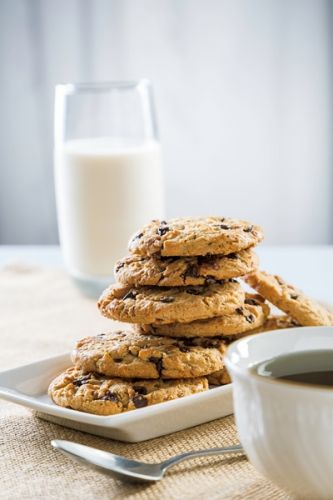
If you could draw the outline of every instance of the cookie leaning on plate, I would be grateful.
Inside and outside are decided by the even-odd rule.
[[[144,336],[132,331],[120,331],[103,334],[92,337],[87,337],[78,342],[72,354],[72,360],[74,365],[86,373],[95,372],[114,377],[129,378],[142,378],[149,379],[163,378],[170,379],[198,377],[223,369],[224,364],[223,359],[226,348],[225,340],[216,338],[212,339],[175,339],[167,337]]]
[[[256,269],[258,265],[258,257],[250,248],[239,252],[230,254],[225,256],[219,255],[215,255],[192,257],[163,257],[156,255],[149,257],[134,255],[126,257],[117,262],[115,269],[115,277],[119,283],[137,286],[174,286],[201,285],[214,282],[216,280],[221,280],[238,277],[250,273]]]
[[[303,326],[328,326],[333,325],[333,314],[328,311],[319,304],[307,297],[304,293],[293,286],[285,282],[280,276],[272,275],[262,271],[257,271],[244,278],[247,283],[270,302],[290,316]]]
[[[105,290],[98,302],[98,306],[103,315],[109,318],[131,323],[157,323],[188,322],[231,313],[238,307],[242,306],[246,295],[237,280],[229,280],[224,282],[192,287],[134,287],[123,285],[114,285]]]
[[[226,255],[257,245],[263,238],[262,229],[258,226],[242,220],[220,217],[199,217],[197,218],[177,218],[166,221],[154,220],[147,225],[133,236],[129,243],[129,251],[134,254],[147,256],[157,254],[164,256],[194,256],[212,254]]]
[[[53,401],[60,406],[99,415],[111,415],[175,399],[207,390],[208,383],[206,378],[194,378],[183,380],[140,380],[134,381],[108,377],[94,373],[85,374],[80,370],[73,367],[67,370],[54,379],[50,385],[48,392]]]
[[[140,333],[176,337],[203,337],[226,336],[238,335],[244,332],[250,332],[264,325],[269,313],[269,307],[261,296],[256,294],[246,294],[245,300],[241,307],[237,307],[233,313],[208,319],[195,321],[187,323],[153,324],[139,324],[133,325],[134,330]]]

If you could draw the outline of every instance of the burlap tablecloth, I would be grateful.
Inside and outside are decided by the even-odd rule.
[[[220,457],[202,458],[182,463],[170,470],[163,481],[148,485],[133,485],[125,484],[91,470],[69,459],[51,448],[49,440],[57,438],[72,440],[134,458],[150,461],[161,461],[175,454],[193,449],[234,444],[239,441],[232,417],[228,417],[164,437],[136,444],[128,444],[101,438],[69,429],[40,420],[27,409],[10,403],[0,402],[0,498],[7,499],[41,498],[46,499],[100,499],[115,498],[152,499],[285,499],[289,497],[255,471],[244,457]],[[75,339],[95,333],[115,325],[100,316],[93,301],[83,298],[62,271],[14,265],[0,272],[0,365],[2,370],[70,350]]]

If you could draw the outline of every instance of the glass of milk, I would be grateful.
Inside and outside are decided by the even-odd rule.
[[[96,298],[102,290],[114,280],[113,269],[116,261],[127,253],[127,243],[132,234],[151,219],[164,217],[163,185],[160,146],[157,135],[157,128],[151,86],[147,79],[133,82],[121,82],[82,84],[65,84],[56,86],[55,115],[55,184],[60,241],[65,263],[69,273],[84,292]]]

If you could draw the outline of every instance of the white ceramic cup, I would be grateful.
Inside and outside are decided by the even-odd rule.
[[[306,327],[268,332],[247,337],[234,342],[227,351],[225,362],[233,383],[234,410],[240,440],[251,463],[263,474],[281,487],[303,498],[320,499],[333,499],[333,389],[326,387],[312,386],[261,376],[250,369],[256,364],[282,354],[310,350],[333,349],[333,327]]]

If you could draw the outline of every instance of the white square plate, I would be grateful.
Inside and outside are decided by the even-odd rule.
[[[232,390],[231,385],[217,387],[204,392],[112,416],[100,416],[61,407],[54,404],[46,392],[52,379],[71,365],[70,354],[64,354],[0,373],[0,398],[22,405],[35,410],[40,418],[71,428],[114,439],[129,442],[137,442],[142,441],[185,429],[228,415],[233,412],[232,403]]]

